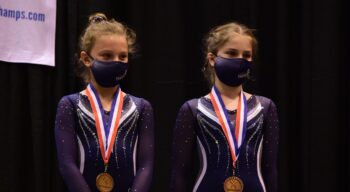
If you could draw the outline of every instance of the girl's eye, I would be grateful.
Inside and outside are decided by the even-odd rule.
[[[122,60],[128,59],[126,58],[129,56],[126,55],[121,55],[118,57]]]
[[[108,59],[112,58],[112,55],[110,54],[104,54],[102,55],[103,59]]]
[[[236,51],[229,51],[225,53],[231,57],[234,57],[238,55],[238,52]]]
[[[252,57],[253,56],[249,53],[245,53],[243,56],[244,59],[251,59]]]

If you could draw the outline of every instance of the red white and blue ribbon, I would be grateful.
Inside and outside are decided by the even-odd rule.
[[[248,113],[246,98],[242,90],[240,94],[237,108],[236,119],[235,127],[232,125],[220,93],[214,85],[209,95],[220,124],[226,137],[230,150],[234,167],[238,158],[241,146],[244,140],[246,132],[247,126],[247,111]]]
[[[118,130],[121,114],[123,103],[124,94],[121,90],[119,85],[116,92],[113,97],[113,100],[109,117],[107,124],[105,121],[104,112],[102,104],[98,94],[95,88],[90,83],[85,90],[89,100],[95,119],[95,121],[99,142],[101,153],[103,159],[105,164],[107,164],[111,153]]]

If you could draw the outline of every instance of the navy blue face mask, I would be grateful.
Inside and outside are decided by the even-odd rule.
[[[215,58],[215,63],[214,68],[217,76],[220,81],[229,86],[238,86],[242,84],[248,79],[250,78],[250,75],[252,66],[251,62],[245,59],[241,58],[227,58],[219,57],[219,56]]]
[[[117,61],[99,61],[93,58],[91,70],[96,81],[100,86],[105,87],[113,87],[119,84],[120,80],[124,78],[126,75],[128,67],[128,64],[123,62]]]

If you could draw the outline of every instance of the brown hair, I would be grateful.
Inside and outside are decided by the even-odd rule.
[[[113,19],[108,20],[104,13],[95,13],[89,16],[89,21],[88,25],[82,34],[80,38],[80,44],[79,42],[80,49],[79,54],[82,50],[89,54],[95,43],[97,38],[102,35],[106,35],[115,34],[125,36],[128,44],[128,52],[131,54],[135,52],[136,35],[133,30],[129,28],[124,24]],[[78,76],[82,78],[86,83],[90,81],[90,75],[89,70],[85,66],[79,58],[77,70]]]
[[[215,56],[217,53],[219,48],[223,46],[229,39],[232,35],[238,34],[241,35],[245,35],[251,37],[251,41],[253,53],[253,55],[256,55],[257,49],[257,41],[253,33],[253,30],[249,28],[242,24],[235,22],[231,22],[223,25],[217,26],[211,29],[204,40],[204,43],[205,63],[202,70],[204,74],[204,75],[210,84],[211,86],[214,82],[214,79],[215,75],[213,67],[210,66],[209,62],[207,57],[208,53],[213,53]]]

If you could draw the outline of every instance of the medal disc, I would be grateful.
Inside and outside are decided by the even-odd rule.
[[[96,185],[99,191],[102,192],[108,192],[112,191],[113,187],[114,187],[114,183],[113,179],[111,175],[107,173],[103,173],[99,174],[96,178]]]
[[[230,176],[232,177],[227,178],[224,183],[224,191],[227,192],[242,192],[243,190],[243,181],[239,178],[235,176]]]

